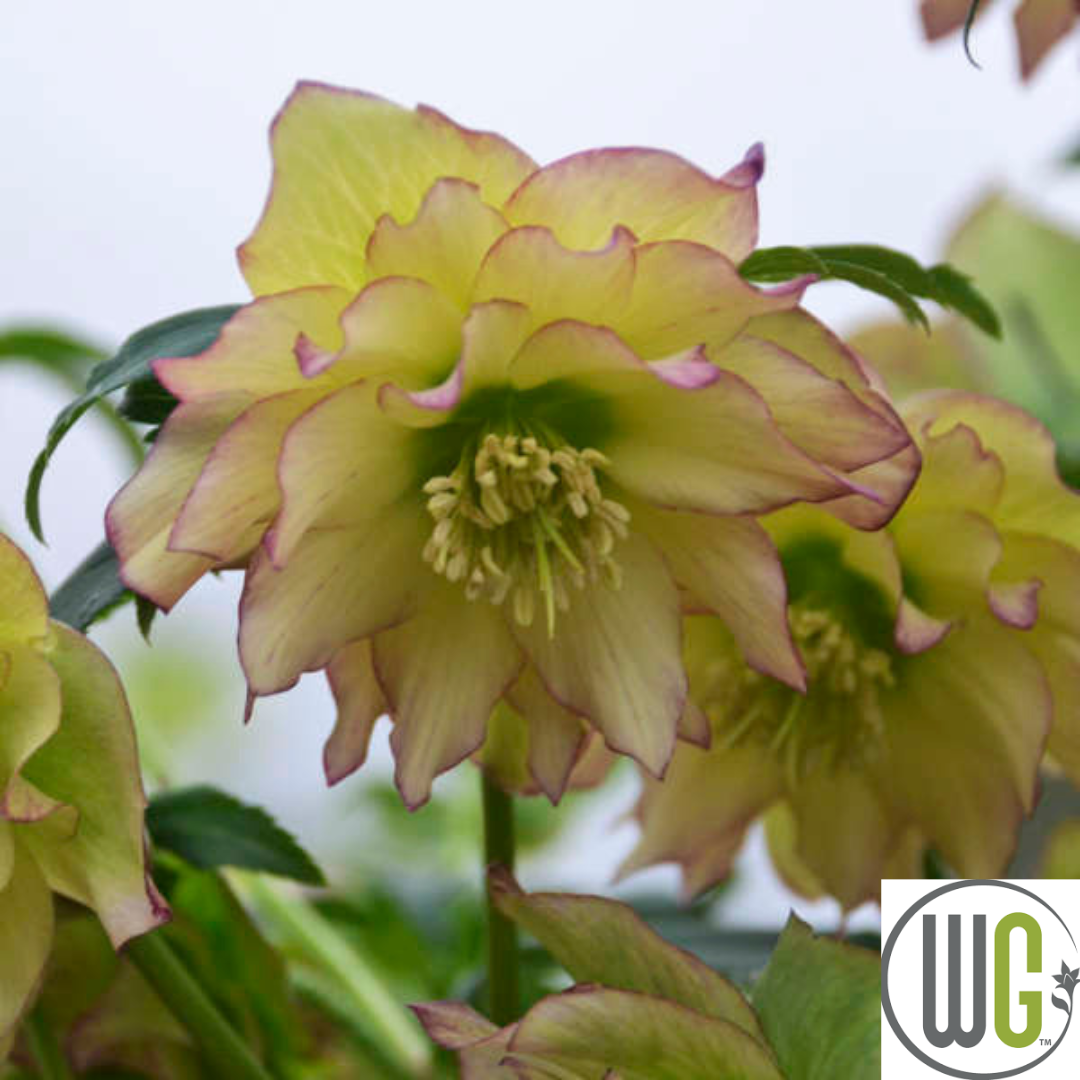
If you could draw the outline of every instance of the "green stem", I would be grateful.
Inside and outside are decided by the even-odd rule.
[[[43,1080],[73,1080],[73,1076],[53,1028],[39,1009],[35,1009],[27,1018],[24,1025],[24,1033],[27,1045],[37,1073]]]
[[[225,1080],[271,1080],[270,1075],[182,964],[159,930],[132,940],[125,948],[125,952],[175,1016],[191,1035],[216,1073]]]
[[[518,1019],[520,1000],[516,926],[498,911],[488,892],[488,979],[490,1020],[501,1027]],[[482,790],[486,867],[497,863],[512,872],[514,868],[515,848],[513,799],[482,771]]]

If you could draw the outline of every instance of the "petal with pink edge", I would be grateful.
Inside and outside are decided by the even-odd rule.
[[[694,241],[717,249],[737,264],[748,256],[757,242],[757,209],[756,186],[764,168],[762,148],[753,147],[742,163],[717,180],[678,156],[664,151],[631,148],[585,151],[557,161],[533,173],[514,194],[503,211],[514,225],[547,225],[565,245],[579,249],[595,249],[606,243],[614,226],[625,226],[642,242],[680,239]]]
[[[203,555],[219,562],[231,562],[250,551],[278,510],[280,497],[277,480],[276,460],[287,428],[303,411],[319,401],[321,391],[298,390],[263,399],[246,409],[216,441],[182,507],[168,539],[168,551]]]
[[[384,416],[373,400],[373,387],[363,383],[349,385],[316,403],[296,419],[284,436],[277,462],[277,481],[281,496],[281,509],[266,540],[266,551],[279,569],[286,564],[305,534],[311,528],[351,528],[372,520],[386,509],[414,497],[417,507],[424,505],[420,495],[413,433]]]
[[[282,569],[276,569],[262,548],[251,559],[240,607],[240,658],[253,695],[273,694],[294,685],[302,673],[325,667],[340,647],[402,621],[411,614],[425,585],[434,577],[419,557],[429,529],[422,507],[403,501],[355,529],[309,530]]]
[[[535,328],[562,319],[574,319],[593,324],[606,323],[629,303],[635,270],[634,237],[624,230],[616,230],[602,249],[584,252],[565,248],[548,228],[531,226],[513,229],[500,239],[487,254],[476,280],[474,294],[476,302],[495,299],[520,302],[528,306]]]
[[[463,129],[433,109],[408,110],[371,95],[308,82],[298,85],[273,123],[271,142],[275,171],[269,201],[256,230],[240,249],[241,269],[255,294],[273,293],[304,285],[333,283],[356,291],[365,281],[365,249],[379,217],[386,212],[399,222],[412,221],[432,183],[443,177],[458,177],[477,183],[485,201],[498,206],[536,166],[526,155],[498,136]]]
[[[635,273],[630,303],[625,311],[613,313],[606,321],[644,359],[658,359],[702,344],[718,349],[736,336],[752,317],[797,305],[802,291],[788,289],[778,294],[760,290],[745,281],[729,258],[704,245],[682,241],[669,241],[639,246],[635,252]]]
[[[106,530],[121,563],[121,578],[128,587],[152,600],[158,607],[168,611],[196,580],[215,564],[213,558],[168,550],[168,543],[175,521],[218,438],[251,401],[247,395],[224,394],[180,405],[168,418],[142,467],[111,501],[106,514]]]
[[[55,623],[55,647],[49,656],[62,684],[63,711],[59,730],[33,757],[24,770],[27,779],[48,795],[78,810],[78,828],[74,836],[57,842],[54,818],[27,826],[19,835],[31,850],[52,889],[95,910],[116,949],[131,938],[146,933],[167,920],[169,911],[149,880],[145,855],[143,817],[145,804],[132,721],[118,675],[103,654],[81,634]]]
[[[722,372],[696,354],[651,365],[643,363],[611,331],[566,321],[542,328],[528,341],[511,365],[511,380],[520,391],[555,383],[561,391],[538,411],[554,429],[576,429],[612,461],[607,473],[632,493],[660,507],[718,513],[762,512],[799,499],[822,500],[851,489],[846,481],[812,461],[781,434],[761,397],[739,377]]]
[[[468,309],[473,295],[474,280],[487,251],[509,227],[501,215],[484,201],[476,185],[459,179],[443,178],[435,182],[426,195],[415,218],[407,224],[401,224],[385,214],[377,223],[367,247],[368,269],[373,278],[403,276],[421,279],[430,283],[462,309]]]
[[[529,627],[514,625],[514,632],[532,659],[548,692],[567,709],[587,717],[601,731],[610,749],[632,756],[654,775],[662,775],[674,750],[677,726],[686,700],[686,678],[682,663],[679,595],[661,556],[646,539],[633,534],[617,548],[616,558],[622,569],[622,586],[614,589],[599,581],[570,596],[570,611],[559,614],[553,637],[539,618]]]
[[[889,790],[902,812],[912,818],[962,877],[995,877],[1002,873],[1015,846],[1019,822],[1034,806],[1039,766],[1050,730],[1052,708],[1048,684],[1040,664],[1016,637],[979,620],[973,620],[933,648],[897,666],[897,689],[880,698],[887,726]]]
[[[968,17],[971,7],[971,0],[921,0],[920,12],[926,37],[930,40],[935,40],[963,27]],[[988,6],[989,0],[984,0],[983,8]]]
[[[388,710],[374,671],[371,639],[365,639],[345,646],[336,653],[327,668],[327,675],[337,710],[335,726],[324,748],[323,762],[328,785],[336,784],[360,768],[366,760],[371,734],[377,719]]]
[[[1057,42],[1070,31],[1077,20],[1078,10],[1076,0],[1023,0],[1014,13],[1022,78],[1028,79]]]
[[[805,672],[788,628],[786,583],[775,546],[763,528],[753,519],[660,511],[634,507],[634,527],[645,530],[664,555],[676,581],[686,587],[730,628],[749,666],[800,690],[805,689]]]
[[[27,556],[5,535],[0,532],[0,647],[13,642],[26,643],[45,636],[48,625],[48,600],[43,586]]]
[[[406,805],[413,810],[427,801],[434,778],[471,754],[482,744],[491,710],[520,672],[524,659],[508,630],[500,610],[486,603],[466,600],[460,587],[441,582],[430,592],[420,613],[408,622],[378,635],[374,643],[374,665],[394,721],[391,743],[396,762],[395,781]]]
[[[225,326],[213,346],[197,356],[159,359],[153,364],[155,375],[166,388],[182,401],[228,393],[242,393],[263,397],[298,389],[309,389],[310,385],[298,366],[295,348],[300,334],[324,350],[337,350],[341,346],[342,336],[338,321],[352,295],[345,290],[329,287],[311,287],[279,295],[262,297],[240,309]]]

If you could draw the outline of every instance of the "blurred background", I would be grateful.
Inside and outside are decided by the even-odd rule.
[[[1066,227],[1080,228],[1080,169],[1063,169],[1061,159],[1080,139],[1076,40],[1059,47],[1028,87],[1019,83],[1007,7],[982,19],[973,43],[982,71],[967,63],[958,37],[929,48],[922,40],[914,0],[779,2],[665,0],[664,5],[554,0],[531,6],[469,0],[440,5],[404,0],[386,4],[321,0],[272,6],[255,0],[17,4],[8,0],[0,40],[0,324],[55,324],[107,351],[138,327],[180,310],[246,299],[233,254],[261,211],[269,180],[268,123],[298,77],[363,88],[404,103],[429,102],[467,125],[503,132],[542,162],[595,145],[638,144],[672,149],[714,173],[724,171],[758,138],[767,144],[768,168],[761,192],[763,245],[875,241],[935,262],[958,221],[992,189],[1002,188]],[[386,788],[390,770],[384,727],[367,768],[328,793],[321,772],[321,746],[332,725],[332,706],[321,677],[309,676],[290,694],[260,702],[250,727],[241,726],[244,693],[234,652],[237,579],[206,580],[154,628],[155,649],[146,649],[126,608],[93,631],[120,668],[132,695],[150,778],[170,785],[206,781],[271,809],[341,884],[389,879],[404,893],[437,875],[475,890],[480,832],[476,777],[464,768],[439,782],[430,807],[410,818]],[[29,551],[52,588],[100,541],[103,506],[131,469],[122,444],[97,417],[88,417],[65,442],[44,482],[43,507],[48,548],[34,542],[22,520],[22,495],[28,469],[69,389],[37,370],[6,366],[0,396],[0,526]],[[526,887],[608,891],[613,871],[634,842],[634,828],[621,819],[633,801],[633,778],[623,770],[598,793],[569,796],[556,812],[531,804],[525,814],[532,845],[520,869]],[[714,917],[731,926],[777,928],[793,907],[823,930],[839,922],[835,906],[803,902],[780,887],[754,840]],[[837,283],[813,290],[808,305],[842,331],[892,314],[885,303]],[[661,868],[621,884],[616,894],[676,896],[678,878]],[[865,908],[852,925],[872,930],[877,913]]]

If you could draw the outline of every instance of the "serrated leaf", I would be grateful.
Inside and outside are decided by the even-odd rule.
[[[178,855],[194,866],[204,869],[226,866],[240,867],[286,877],[310,885],[324,884],[322,872],[303,848],[261,808],[245,804],[220,790],[201,785],[160,794],[152,799],[146,813],[146,823],[151,836],[157,845]]]
[[[759,249],[751,254],[739,267],[741,275],[749,280],[767,283],[782,282],[803,274],[817,274],[823,277],[828,276],[828,268],[824,263],[811,249],[789,246]]]
[[[963,316],[993,338],[1001,339],[1003,331],[1000,318],[991,304],[973,285],[972,278],[944,262],[930,268],[929,273],[937,292],[931,297],[943,306]]]
[[[130,597],[130,593],[120,580],[118,558],[108,542],[104,540],[51,595],[50,612],[52,617],[82,632],[100,618],[114,609]]]
[[[764,1029],[787,1080],[877,1080],[881,1073],[880,1056],[881,969],[879,956],[874,952],[824,937],[815,937],[806,924],[792,915],[765,970],[752,991],[752,998]]]
[[[860,266],[887,277],[891,282],[914,296],[929,297],[932,286],[927,272],[913,257],[880,245],[860,244],[814,246],[811,250],[829,267],[835,262]]]
[[[90,408],[112,393],[139,379],[152,377],[151,362],[164,356],[191,356],[206,350],[216,339],[224,325],[239,306],[227,305],[182,313],[150,325],[129,337],[113,357],[97,365],[90,374],[85,391],[58,414],[49,430],[45,445],[32,466],[25,496],[25,511],[28,523],[37,538],[44,542],[40,510],[40,488],[44,474],[53,454],[66,434]]]
[[[893,301],[907,320],[921,326],[929,332],[930,327],[929,320],[919,305],[904,288],[879,271],[865,266],[840,260],[829,260],[830,277],[839,278]]]

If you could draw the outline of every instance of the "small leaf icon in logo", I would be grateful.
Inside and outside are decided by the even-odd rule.
[[[1068,1001],[1056,998],[1052,992],[1051,1001],[1054,1006],[1063,1010],[1071,1017],[1074,990],[1080,977],[1080,968],[1070,970],[1067,964],[1063,961],[1061,967],[1061,973],[1053,977],[1058,986],[1068,995]]]

